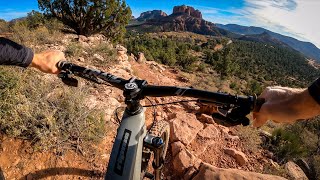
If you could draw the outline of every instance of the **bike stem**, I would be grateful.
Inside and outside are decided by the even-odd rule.
[[[143,109],[142,105],[140,104],[140,100],[144,99],[143,98],[141,95],[142,89],[140,88],[147,84],[147,81],[143,80],[136,80],[135,78],[131,78],[128,83],[125,84],[123,94],[125,98],[125,102],[127,106],[126,109],[127,113],[128,113],[131,115],[135,115],[140,113]]]

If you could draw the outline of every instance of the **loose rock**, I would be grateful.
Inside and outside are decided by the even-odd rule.
[[[101,61],[105,61],[105,60],[102,56],[98,54],[94,54],[93,57],[98,60]]]
[[[289,176],[294,179],[304,180],[308,180],[308,179],[304,172],[303,171],[298,165],[291,161],[290,161],[285,164],[285,168],[288,173]]]
[[[80,62],[84,62],[86,60],[82,57],[79,57],[78,60]]]
[[[184,113],[180,113],[176,118],[171,120],[170,124],[171,134],[170,132],[171,141],[181,141],[184,145],[188,145],[196,136],[199,131],[203,128],[203,124],[197,120],[194,114],[187,113],[183,112]]]
[[[192,177],[196,174],[197,170],[195,167],[190,167],[185,174],[183,178],[184,180],[188,180],[192,179]]]
[[[199,118],[199,119],[201,122],[211,124],[215,124],[214,120],[213,120],[212,116],[205,114],[201,114]]]
[[[184,149],[185,149],[185,147],[180,141],[176,141],[178,142],[171,143],[172,152],[172,156],[175,157],[178,153]]]
[[[78,37],[78,41],[81,42],[87,42],[88,40],[88,38],[87,37],[83,35],[79,35]]]
[[[242,166],[243,165],[247,163],[248,161],[248,159],[247,159],[245,154],[243,152],[235,150],[236,149],[228,148],[224,148],[224,152],[229,155],[235,158],[238,164]]]
[[[140,63],[145,63],[146,61],[146,57],[145,59],[144,53],[140,52],[139,51],[138,56],[137,62]]]
[[[204,180],[208,179],[213,180],[241,180],[248,179],[252,180],[256,179],[263,180],[285,180],[285,178],[277,176],[272,175],[260,174],[261,173],[247,172],[242,170],[234,169],[226,169],[218,168],[206,163],[202,163],[200,167],[200,171],[199,172],[193,179],[194,180]]]
[[[209,125],[198,133],[198,134],[201,138],[213,140],[218,137],[219,137],[220,133],[219,131],[214,125],[210,124]]]
[[[182,174],[186,171],[185,170],[192,166],[196,159],[190,152],[185,149],[183,149],[183,150],[179,152],[173,160],[173,165],[174,169],[177,173],[181,175]]]

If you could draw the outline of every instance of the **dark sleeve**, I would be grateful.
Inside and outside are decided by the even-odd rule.
[[[12,41],[2,37],[0,37],[0,64],[3,65],[14,65],[23,67],[27,67],[32,61],[34,55],[31,49],[24,46],[18,44]]]
[[[309,93],[313,98],[314,100],[318,102],[319,106],[320,104],[320,78],[319,78],[311,84],[308,88]]]

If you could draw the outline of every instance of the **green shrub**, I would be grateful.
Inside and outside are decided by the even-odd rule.
[[[218,54],[220,53],[214,52],[211,50],[206,50],[204,51],[205,59],[205,63],[215,66],[215,65],[217,62],[222,57]]]
[[[65,54],[70,57],[72,56],[75,57],[79,57],[82,53],[84,49],[78,42],[72,42],[71,44],[70,42],[66,48]]]
[[[258,82],[255,80],[250,80],[247,85],[247,88],[246,93],[249,94],[257,94],[257,95],[261,94],[263,89],[262,88],[262,87],[259,82]]]
[[[102,56],[108,63],[112,63],[115,62],[116,58],[116,53],[117,55],[116,49],[112,48],[109,43],[100,43],[98,44],[97,44],[89,50],[89,55],[92,56],[95,54],[98,54]],[[99,62],[102,63],[104,62]]]
[[[195,64],[194,64],[197,60],[197,58],[191,55],[188,56],[183,59],[178,60],[178,64],[182,67],[182,69],[190,72],[194,70],[195,68]]]
[[[205,63],[200,63],[197,69],[197,71],[201,72],[205,72],[206,71],[206,67]]]
[[[233,83],[230,83],[229,87],[232,89],[234,89],[238,86],[237,85],[235,82],[231,82]]]
[[[202,50],[201,46],[197,45],[196,44],[193,48],[193,50],[195,50],[197,52],[201,52]]]
[[[45,16],[41,13],[37,11],[32,10],[32,11],[27,14],[26,21],[28,25],[29,28],[36,28],[40,26],[45,24],[47,20],[46,20]]]
[[[292,131],[285,130],[281,128],[279,128],[274,130],[272,134],[273,136],[273,140],[272,142],[274,151],[276,156],[281,158],[282,160],[287,161],[287,160],[299,157],[303,157],[303,156],[307,155],[307,149],[304,147],[302,142],[299,136],[299,134],[291,132]]]

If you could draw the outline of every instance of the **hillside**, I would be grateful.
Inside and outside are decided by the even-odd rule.
[[[250,27],[233,24],[221,25],[223,24],[216,24],[216,26],[235,33],[243,35],[257,35],[266,32],[271,36],[284,43],[296,50],[304,54],[309,57],[314,59],[320,62],[320,49],[319,49],[313,44],[309,42],[306,42],[300,41],[294,38],[286,36],[276,33],[273,32],[263,28],[251,26]]]
[[[291,47],[279,40],[273,37],[269,34],[266,32],[264,32],[260,34],[256,34],[244,35],[236,39],[238,39],[239,40],[255,42],[266,43],[270,45],[273,45],[288,48],[290,49]]]
[[[270,81],[274,84],[279,84],[285,86],[305,86],[317,78],[320,74],[319,70],[310,65],[301,54],[289,48],[262,43],[238,40],[231,41],[225,38],[208,37],[190,33],[175,33],[147,34],[137,37],[131,36],[126,42],[129,52],[143,52],[147,58],[153,60],[172,66],[178,66],[187,71],[195,71],[210,72],[212,69],[218,72],[223,77],[230,77],[235,76],[248,82],[252,80],[259,82],[258,84],[262,85]],[[244,92],[247,90],[241,87],[240,91]]]

